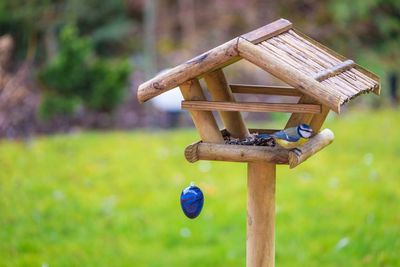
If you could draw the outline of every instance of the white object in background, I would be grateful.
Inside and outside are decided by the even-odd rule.
[[[183,98],[179,89],[175,88],[171,90],[160,95],[156,97],[152,100],[153,105],[158,109],[162,111],[169,112],[173,112],[180,111],[181,109],[181,101],[183,101]]]

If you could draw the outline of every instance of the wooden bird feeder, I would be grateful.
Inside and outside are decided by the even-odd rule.
[[[144,102],[171,89],[179,86],[184,99],[182,108],[188,110],[202,140],[188,146],[185,151],[185,157],[190,162],[201,160],[248,162],[247,244],[247,267],[270,267],[275,265],[275,232],[274,228],[275,214],[275,177],[276,164],[288,164],[292,169],[331,143],[335,137],[329,129],[319,131],[330,110],[339,113],[343,104],[362,94],[372,92],[379,95],[380,91],[379,77],[305,35],[293,28],[292,23],[284,19],[280,19],[267,25],[233,39],[161,74],[140,85],[138,91],[138,102]],[[273,130],[247,129],[240,112],[291,112],[291,116],[285,128],[296,126],[301,123],[309,124],[316,134],[305,144],[295,149],[289,150],[278,147],[233,145],[226,144],[222,134],[227,133],[236,138],[246,138],[251,132],[268,133]],[[229,84],[224,75],[223,68],[242,59],[246,60],[290,85],[290,87],[266,86],[236,84]],[[250,94],[273,95],[298,97],[298,103],[235,102],[235,94]],[[211,111],[217,111],[225,127],[221,132]],[[199,82],[203,77],[212,100],[207,99]]]

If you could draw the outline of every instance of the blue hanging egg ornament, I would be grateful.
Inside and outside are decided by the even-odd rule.
[[[202,192],[200,188],[194,185],[194,183],[191,183],[188,187],[183,190],[180,196],[180,201],[182,209],[184,213],[188,218],[193,219],[197,217],[200,213],[202,209],[204,202],[204,197]]]

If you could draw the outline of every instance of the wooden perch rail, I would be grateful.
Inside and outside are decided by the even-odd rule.
[[[223,138],[213,115],[210,111],[194,111],[193,109],[190,113],[195,126],[197,129],[202,140],[209,143],[224,143]],[[183,83],[180,87],[181,92],[185,100],[206,100],[203,91],[199,82],[196,78],[193,80]]]
[[[321,105],[317,104],[292,104],[270,103],[248,102],[238,102],[208,101],[182,101],[181,105],[182,109],[195,110],[206,110],[229,111],[258,112],[285,112],[290,113],[294,112],[299,113],[306,113],[317,114],[321,112]]]
[[[254,85],[234,84],[230,84],[230,87],[233,93],[250,94],[261,94],[265,95],[286,96],[290,96],[299,97],[303,95],[303,94],[296,89],[292,87],[284,86],[264,86]]]
[[[219,101],[236,102],[235,98],[227,82],[224,74],[222,70],[218,69],[205,75],[204,78],[211,96],[214,101]],[[223,123],[232,136],[238,138],[244,138],[248,136],[249,132],[247,128],[240,112],[226,112],[219,109],[219,113]]]
[[[252,146],[204,143],[200,141],[190,145],[185,150],[185,157],[189,162],[193,163],[199,160],[211,160],[237,162],[263,162],[279,164],[289,164],[290,168],[294,168],[295,167],[331,143],[334,139],[334,135],[332,131],[328,129],[325,129],[313,137],[305,144],[297,148],[290,150],[285,149],[278,146],[273,147],[261,146]]]
[[[318,152],[328,145],[334,141],[334,135],[332,131],[328,129],[325,129],[313,137],[307,142],[300,147],[292,150],[289,153],[289,165],[291,169],[295,167],[306,160],[310,157]]]
[[[213,144],[198,142],[188,146],[185,150],[185,157],[189,162],[193,163],[199,160],[214,160],[219,161],[242,162],[256,162],[260,161],[265,162],[270,162],[278,164],[288,164],[288,150],[278,147],[256,146],[231,145],[225,144]]]

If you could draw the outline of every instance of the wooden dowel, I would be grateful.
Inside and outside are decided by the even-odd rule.
[[[258,45],[258,47],[265,49],[270,54],[278,58],[283,59],[283,60],[287,66],[290,66],[296,69],[305,75],[310,75],[314,71],[307,66],[304,67],[304,64],[301,64],[299,61],[289,57],[282,51],[267,42],[263,42]]]
[[[185,150],[185,158],[192,163],[201,160],[226,161],[233,162],[267,162],[279,164],[288,164],[288,153],[289,151],[278,146],[273,147],[261,146],[248,146],[224,144],[211,144],[202,142],[198,142],[188,146]]]
[[[235,102],[234,96],[230,88],[227,83],[223,70],[219,69],[212,72],[208,73],[204,76],[208,89],[214,101],[220,101]],[[245,125],[244,121],[239,111],[232,111],[228,112],[224,111],[220,111],[219,113],[224,124],[226,128],[233,137],[240,138],[244,138],[248,136],[249,132]],[[184,107],[183,103],[181,107]]]
[[[314,61],[316,65],[323,69],[329,67],[333,65],[330,61],[326,61],[323,54],[319,53],[318,52],[318,51],[311,46],[308,46],[302,42],[301,42],[293,37],[288,33],[286,33],[279,36],[279,39],[285,41],[287,45],[291,47],[297,51],[302,51],[305,55]]]
[[[229,63],[232,63],[240,59],[237,52],[236,46],[237,42],[237,37],[199,56],[160,74],[148,81],[140,85],[138,91],[138,99],[141,103],[146,101],[181,84],[186,81],[197,77],[211,70]]]
[[[314,78],[318,81],[321,81],[326,79],[330,77],[332,77],[336,75],[352,68],[356,65],[355,64],[353,60],[347,60],[343,62],[341,62],[341,63],[329,68],[319,72],[319,73],[316,74]]]
[[[287,65],[278,58],[267,53],[261,48],[253,44],[242,38],[239,38],[238,48],[239,52],[239,55],[256,65],[276,76],[302,92],[311,96],[329,107],[333,110],[338,113],[340,112],[341,98],[337,94],[314,79],[302,73],[296,69]]]
[[[335,61],[336,64],[347,59],[342,55],[325,46],[313,39],[304,34],[296,29],[297,30],[289,30],[288,33],[298,39],[302,42],[312,46],[314,48],[321,53],[323,53],[328,58]]]
[[[290,96],[299,97],[303,95],[303,94],[296,89],[292,87],[284,86],[264,86],[254,85],[234,84],[230,84],[230,87],[233,93],[250,94],[276,95],[277,96]]]
[[[275,267],[275,197],[276,175],[276,165],[272,163],[248,163],[248,187],[247,220],[246,264],[246,267]]]
[[[357,75],[352,71],[355,69],[352,69],[341,74],[345,76],[349,82],[356,83],[357,83],[358,87],[365,88],[369,88],[373,87],[374,84],[364,79],[358,75]]]
[[[360,73],[364,75],[374,84],[373,88],[373,92],[378,95],[380,94],[381,87],[380,82],[380,77],[366,70],[360,66],[358,65],[357,64],[354,70],[354,73],[358,74]]]
[[[213,143],[224,143],[224,140],[219,129],[212,112],[208,111],[203,111],[191,110],[190,113],[194,123],[199,133],[201,138],[204,142]],[[203,91],[199,82],[197,79],[194,79],[181,84],[180,89],[185,100],[206,100]]]
[[[362,89],[366,89],[365,87],[361,88],[357,88],[355,85],[351,84],[350,84],[344,80],[343,79],[340,75],[340,74],[337,76],[330,77],[326,80],[328,80],[334,83],[340,88],[341,88],[343,94],[344,94],[347,96],[352,96],[355,94],[359,93]]]
[[[313,155],[331,143],[334,139],[334,135],[332,131],[328,129],[325,129],[313,137],[307,142],[303,145],[290,151],[289,154],[289,165],[291,169],[295,167],[306,160]]]
[[[182,101],[181,105],[182,109],[195,110],[208,110],[227,111],[231,112],[235,111],[254,112],[285,112],[290,113],[294,112],[299,113],[305,113],[316,114],[321,112],[321,105],[317,104],[294,104],[290,103],[286,104],[280,103],[270,103],[248,102],[233,102],[211,101]]]
[[[305,56],[303,51],[294,51],[291,47],[281,43],[279,40],[274,38],[266,41],[263,44],[272,46],[284,52],[286,57],[299,63],[303,68],[307,68],[310,72],[314,72],[318,71],[321,67],[316,64],[309,58],[311,57]]]

